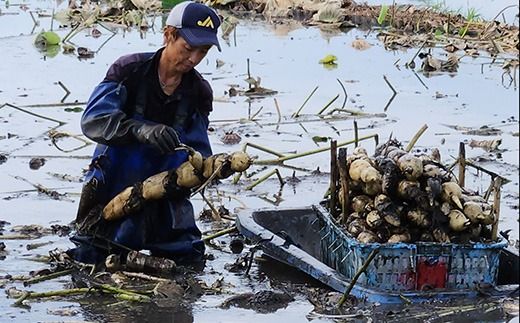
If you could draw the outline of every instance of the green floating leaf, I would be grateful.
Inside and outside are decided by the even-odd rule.
[[[42,51],[46,57],[52,58],[58,55],[60,51],[60,45],[50,45],[45,48]]]
[[[318,62],[321,64],[328,64],[335,65],[336,63],[337,57],[334,55],[330,54],[328,55],[327,55]]]
[[[40,32],[36,37],[34,43],[37,47],[42,48],[58,45],[59,44],[61,39],[60,38],[56,33],[51,31],[46,31],[48,32]]]
[[[328,138],[326,137],[318,136],[314,136],[313,135],[312,140],[317,143],[320,142],[327,142],[328,140]]]
[[[67,112],[73,112],[78,113],[83,111],[84,109],[80,107],[74,107],[72,108],[65,108],[64,111]]]
[[[379,15],[377,19],[378,24],[381,25],[385,22],[389,7],[386,5],[382,5],[381,8]]]

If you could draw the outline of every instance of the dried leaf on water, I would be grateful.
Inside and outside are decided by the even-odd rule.
[[[87,59],[85,58],[90,58],[94,57],[95,52],[92,51],[85,47],[78,47],[77,49],[77,53],[79,58],[82,58]]]
[[[75,52],[75,47],[73,45],[69,44],[63,44],[62,49],[63,47],[63,53],[66,54],[71,54]]]
[[[421,67],[423,72],[432,72],[436,71],[441,72],[457,72],[458,68],[458,58],[454,53],[450,53],[447,60],[442,60],[435,58],[430,54],[420,53],[419,57],[423,59],[422,65]]]
[[[29,165],[30,169],[37,170],[43,166],[45,164],[46,160],[45,158],[40,158],[34,157],[36,158],[32,158],[29,162]]]
[[[56,309],[47,309],[47,314],[51,315],[64,316],[74,316],[80,313],[79,312],[79,311],[69,308],[60,308]]]
[[[322,142],[326,142],[328,141],[328,137],[318,136],[313,136],[312,139],[315,143]]]
[[[341,11],[341,3],[332,1],[328,1],[321,5],[317,12],[313,17],[313,21],[331,24],[339,23],[344,20],[344,15]]]
[[[366,40],[362,39],[357,39],[352,42],[352,47],[358,50],[365,50],[371,47],[371,46]]]
[[[499,145],[502,143],[502,139],[484,140],[476,140],[472,139],[469,143],[470,148],[481,148],[487,151],[492,151],[497,150]]]

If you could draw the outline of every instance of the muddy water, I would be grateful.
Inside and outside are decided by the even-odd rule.
[[[512,228],[511,237],[518,240],[518,136],[518,92],[514,84],[502,81],[502,69],[484,53],[478,58],[463,57],[457,74],[425,75],[403,67],[416,54],[416,49],[391,52],[385,50],[372,32],[356,30],[344,32],[305,28],[295,24],[267,25],[263,22],[243,20],[228,41],[222,40],[223,52],[212,51],[198,68],[212,84],[216,100],[211,118],[214,131],[209,135],[215,152],[238,150],[246,140],[283,153],[301,152],[328,146],[312,141],[313,136],[329,137],[341,141],[353,139],[353,119],[322,122],[315,116],[335,95],[341,95],[328,109],[341,108],[344,96],[337,79],[341,80],[348,94],[346,109],[387,115],[374,118],[357,118],[360,136],[376,134],[383,140],[391,135],[406,143],[424,123],[429,127],[415,146],[420,149],[439,147],[444,162],[451,163],[461,141],[502,138],[501,155],[467,147],[467,157],[482,159],[482,165],[507,177],[511,182],[504,187],[500,230]],[[79,135],[79,113],[66,111],[63,106],[22,107],[33,115],[7,106],[0,108],[0,154],[7,154],[8,160],[0,166],[0,219],[10,222],[5,234],[17,224],[65,224],[74,219],[81,183],[61,180],[52,174],[80,176],[93,149],[92,145],[65,154],[53,146],[46,133],[61,124],[57,130]],[[102,28],[103,36],[95,40],[86,30],[71,39],[75,44],[99,51],[93,59],[85,60],[62,54],[46,58],[33,47],[32,20],[28,13],[12,5],[0,17],[0,104],[9,103],[18,106],[59,102],[65,93],[55,82],[61,81],[72,93],[64,102],[85,102],[91,90],[102,78],[111,62],[123,54],[139,51],[152,51],[162,45],[162,35],[152,30],[144,35],[119,30],[113,38]],[[52,313],[56,309],[69,309],[76,313],[72,320],[111,321],[172,320],[172,314],[176,322],[209,321],[236,322],[303,322],[313,306],[301,295],[287,307],[271,314],[257,314],[253,311],[233,308],[224,311],[216,306],[232,294],[268,289],[276,278],[266,275],[261,267],[253,266],[250,278],[228,272],[223,265],[234,262],[237,256],[209,248],[216,259],[209,262],[200,278],[210,284],[223,277],[229,294],[205,296],[194,304],[192,310],[180,310],[173,314],[171,309],[109,307],[91,299],[83,300],[32,302],[31,311],[11,307],[12,301],[0,295],[0,321],[57,321],[65,318]],[[281,187],[274,178],[248,192],[243,189],[253,179],[242,179],[237,187],[225,181],[215,189],[209,190],[208,195],[217,205],[221,204],[233,211],[250,211],[258,208],[303,206],[319,201],[327,188],[327,175],[310,176],[308,170],[329,171],[328,154],[322,153],[286,162],[301,169],[294,174],[303,181]],[[48,236],[35,240],[5,240],[8,256],[0,262],[0,275],[20,275],[46,266],[29,259],[58,247],[64,249],[71,247],[67,239],[56,236]],[[231,86],[241,90],[247,89],[247,58],[251,76],[261,78],[261,86],[278,91],[276,96],[280,109],[280,123],[273,97],[248,100],[245,96],[228,97],[227,93]],[[495,138],[466,135],[446,125],[476,128],[486,125],[500,129],[503,133]],[[68,194],[59,201],[36,192],[28,181]],[[39,291],[61,289],[69,282],[68,277],[35,285],[32,289]],[[469,176],[467,186],[481,193],[489,183],[487,176]],[[239,145],[225,146],[220,139],[228,131],[238,132],[243,138]],[[317,62],[327,54],[336,54],[338,66],[327,70]],[[31,10],[39,8],[50,14],[55,2],[29,1]],[[70,138],[57,143],[62,150],[81,147],[84,142]],[[35,156],[44,156],[48,162],[38,170],[29,169],[29,160]],[[350,45],[357,38],[366,39],[373,47],[359,52]],[[317,85],[318,89],[301,111],[299,119],[291,118]],[[384,74],[399,94],[384,111],[393,93],[383,79]],[[51,20],[41,16],[36,30],[50,29]],[[53,241],[53,243],[30,251],[26,248],[27,243]],[[270,159],[274,156],[251,149],[261,159]],[[362,144],[372,153],[375,143],[370,140]],[[279,168],[284,177],[292,175],[292,169]],[[194,203],[197,210],[202,210],[203,202],[195,197]],[[442,49],[432,49],[435,56],[445,58]],[[202,230],[217,229],[214,225],[202,223]],[[226,250],[227,237],[217,240]],[[56,30],[63,38],[69,30]],[[217,69],[216,59],[226,62]],[[160,30],[160,19],[155,22],[155,30]],[[504,320],[499,312],[493,319]],[[255,114],[255,122],[248,120]]]

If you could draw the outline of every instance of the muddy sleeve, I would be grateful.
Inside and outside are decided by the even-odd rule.
[[[96,142],[107,145],[118,145],[131,143],[136,141],[135,134],[135,127],[144,122],[130,118],[123,110],[127,97],[126,88],[121,83],[105,80],[96,87],[88,101],[86,109],[83,114],[81,120],[81,127],[83,132],[87,137]]]

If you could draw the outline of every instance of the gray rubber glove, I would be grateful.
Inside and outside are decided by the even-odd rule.
[[[139,142],[151,145],[158,149],[161,153],[166,154],[174,152],[175,148],[179,147],[181,143],[178,136],[177,132],[171,127],[161,124],[156,124],[152,125],[148,124],[144,124],[136,129],[135,135]]]

